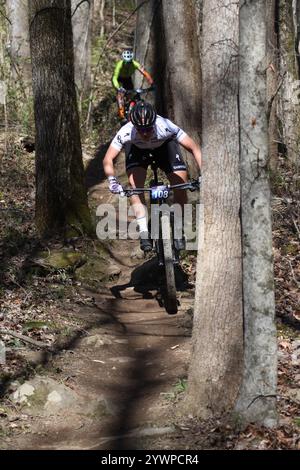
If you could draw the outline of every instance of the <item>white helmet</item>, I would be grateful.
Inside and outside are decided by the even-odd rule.
[[[125,50],[122,54],[122,59],[126,62],[130,62],[132,61],[134,56],[133,52],[129,51],[130,50]]]

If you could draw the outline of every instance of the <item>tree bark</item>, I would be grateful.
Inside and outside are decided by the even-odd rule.
[[[93,0],[86,1],[80,4],[80,0],[72,0],[72,11],[73,13],[72,18],[73,36],[74,54],[75,76],[75,81],[81,104],[82,99],[89,96],[91,84],[91,48],[92,26]]]
[[[267,426],[274,426],[276,422],[277,343],[274,319],[275,310],[273,272],[270,195],[268,171],[268,127],[266,107],[266,95],[267,83],[266,72],[267,66],[266,33],[266,0],[253,0],[249,2],[240,1],[240,125],[242,212],[244,327],[244,376],[236,408],[239,418],[247,423],[254,422]]]
[[[243,339],[241,239],[241,232],[239,212],[240,207],[239,156],[238,98],[238,6],[229,0],[204,0],[203,5],[203,38],[202,63],[203,85],[203,182],[200,199],[204,201],[204,240],[199,245],[197,271],[193,336],[193,349],[188,381],[188,390],[186,405],[188,412],[203,418],[214,416],[230,411],[234,407],[242,377]]]
[[[267,14],[266,16],[267,20],[266,29],[267,27],[267,66],[268,64],[267,72],[267,99],[269,108],[268,115],[269,143],[269,152],[270,166],[273,171],[277,168],[278,160],[278,147],[279,137],[278,126],[277,111],[278,99],[277,88],[279,84],[278,77],[279,72],[278,61],[278,50],[277,46],[278,44],[276,19],[277,13],[276,14],[277,0],[269,0],[266,2]]]
[[[165,80],[167,89],[166,90],[168,117],[182,127],[191,137],[200,143],[201,127],[201,73],[197,33],[197,28],[195,0],[177,0],[174,8],[174,0],[163,0],[162,5],[164,29],[167,67]],[[191,176],[196,177],[199,171],[196,162],[186,154],[185,159]]]
[[[71,0],[67,0],[63,3],[58,0],[30,0],[30,38],[32,65],[35,120],[36,126],[36,223],[41,233],[46,236],[56,234],[60,235],[64,229],[66,236],[73,234],[91,233],[91,224],[86,192],[84,185],[82,156],[74,79],[73,49],[71,17]]]
[[[100,37],[104,36],[105,30],[105,19],[104,15],[106,4],[106,0],[94,0],[93,4],[93,33],[97,36],[99,35]]]
[[[283,80],[280,92],[279,109],[278,113],[280,120],[281,140],[284,146],[287,157],[291,162],[295,162],[299,161],[300,142],[300,106],[299,95],[300,91],[299,82],[299,31],[297,27],[298,23],[298,2],[282,0],[279,0],[279,43],[280,65],[280,74]]]
[[[140,7],[137,13],[136,25],[134,43],[134,53],[136,60],[142,64],[151,73],[154,68],[155,56],[155,49],[153,41],[153,31],[156,11],[158,2],[155,0],[150,0]],[[135,87],[142,87],[144,84],[144,77],[136,71],[134,79]],[[140,6],[145,0],[137,0],[137,6]]]
[[[134,44],[134,51],[136,60],[141,63],[152,76],[156,85],[155,93],[149,93],[145,99],[155,105],[156,109],[159,114],[165,114],[166,109],[163,84],[165,80],[158,78],[164,76],[165,68],[165,52],[162,19],[161,0],[150,0],[141,6],[137,13],[137,17]],[[135,72],[134,83],[135,87],[149,86],[144,78],[139,72]],[[137,6],[142,4],[145,0],[137,0]]]
[[[10,56],[12,64],[12,74],[15,79],[19,80],[23,80],[25,88],[29,85],[31,78],[30,50],[29,41],[28,14],[28,0],[6,0],[6,7],[7,15],[10,21],[9,25],[10,47]]]

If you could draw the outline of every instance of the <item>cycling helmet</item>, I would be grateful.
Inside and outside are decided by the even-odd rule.
[[[130,62],[132,61],[134,56],[133,52],[129,51],[130,50],[125,50],[122,54],[122,59],[126,62]]]
[[[137,103],[132,109],[130,113],[130,119],[133,125],[138,129],[150,127],[154,125],[157,115],[152,105],[149,103],[143,101]]]

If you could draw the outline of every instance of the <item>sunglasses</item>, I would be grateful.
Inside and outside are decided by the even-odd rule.
[[[145,133],[149,133],[153,131],[153,127],[155,126],[150,126],[152,127],[141,127],[137,129],[139,131],[137,132]]]

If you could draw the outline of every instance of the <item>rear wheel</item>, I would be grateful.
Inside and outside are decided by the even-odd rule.
[[[161,219],[162,235],[162,239],[164,259],[166,282],[166,288],[165,305],[166,311],[170,314],[176,314],[178,310],[177,302],[175,278],[173,258],[172,240],[170,226],[170,218],[169,214],[162,214]]]

